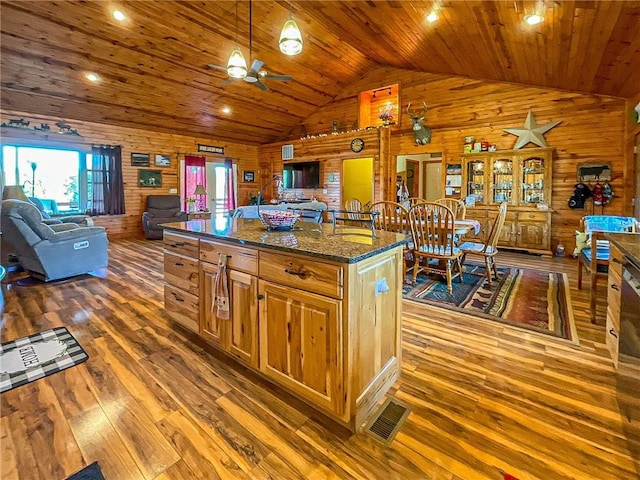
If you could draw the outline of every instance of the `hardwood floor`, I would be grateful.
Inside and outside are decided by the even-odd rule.
[[[1,479],[62,479],[97,459],[107,480],[149,479],[393,479],[500,480],[505,472],[521,479],[640,479],[640,376],[616,375],[604,344],[605,284],[601,285],[598,307],[600,326],[589,323],[587,294],[576,289],[576,263],[570,259],[541,259],[535,256],[501,253],[497,262],[569,272],[580,347],[502,326],[404,302],[402,376],[389,393],[412,407],[411,413],[390,447],[363,433],[353,435],[224,357],[201,348],[186,331],[176,330],[163,312],[162,243],[131,239],[110,243],[110,266],[101,277],[85,277],[49,285],[17,286],[15,273],[4,279],[5,311],[2,316],[1,333],[2,342],[57,326],[66,325],[90,356],[87,362],[0,395]]]

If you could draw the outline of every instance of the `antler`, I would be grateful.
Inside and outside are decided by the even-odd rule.
[[[407,113],[412,117],[420,117],[424,116],[427,110],[427,106],[426,102],[423,101],[423,105],[424,107],[422,111],[419,115],[415,115],[415,113],[414,112],[410,110],[411,102],[408,103],[407,109]]]

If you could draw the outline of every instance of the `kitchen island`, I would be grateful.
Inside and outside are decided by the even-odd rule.
[[[360,427],[399,375],[401,356],[401,316],[403,244],[408,240],[405,235],[378,231],[373,238],[368,230],[348,230],[349,234],[334,235],[331,225],[300,222],[290,231],[267,231],[258,219],[218,217],[213,219],[165,224],[164,239],[165,309],[174,321],[201,336],[215,347],[354,431]],[[229,306],[228,316],[218,309],[215,299],[221,290],[215,279],[222,264],[226,265]]]

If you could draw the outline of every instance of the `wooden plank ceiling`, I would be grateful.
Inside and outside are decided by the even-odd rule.
[[[424,19],[436,2],[374,1],[253,1],[252,57],[264,61],[264,69],[273,74],[289,74],[295,78],[289,82],[265,80],[271,90],[265,92],[241,80],[225,86],[226,72],[206,67],[209,63],[224,65],[236,41],[235,1],[135,1],[127,2],[1,1],[1,60],[2,108],[43,114],[71,122],[75,119],[256,144],[268,143],[282,138],[316,109],[328,103],[345,87],[380,65],[419,71],[457,75],[630,98],[639,92],[640,76],[640,1],[548,1],[536,3],[543,6],[546,22],[533,28],[524,24],[522,16],[533,11],[535,2],[511,1],[444,1],[438,6],[439,20],[430,24]],[[289,14],[289,6],[304,35],[304,50],[298,57],[287,57],[279,52],[277,42],[281,28]],[[238,6],[237,42],[249,57],[249,1],[240,0]],[[109,13],[115,6],[128,16],[124,23],[117,22]],[[95,72],[102,77],[97,85],[84,80],[85,72]],[[223,114],[223,105],[232,108],[232,114]]]

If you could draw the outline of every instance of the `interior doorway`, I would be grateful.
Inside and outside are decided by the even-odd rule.
[[[401,155],[397,157],[396,161],[398,181],[405,183],[409,197],[415,197],[430,201],[443,197],[442,153],[436,152],[416,155]]]
[[[360,158],[358,159],[347,159],[343,161],[342,168],[342,197],[341,208],[343,208],[346,200],[357,198],[363,206],[369,204],[373,204],[373,158]]]

